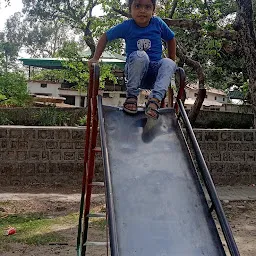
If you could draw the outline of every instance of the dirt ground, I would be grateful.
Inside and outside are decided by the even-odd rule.
[[[223,206],[231,227],[240,252],[241,256],[249,256],[256,255],[256,246],[255,242],[256,232],[256,201],[250,200],[246,201],[224,201]],[[19,199],[16,198],[15,201],[8,200],[8,203],[13,202],[12,207],[0,207],[0,210],[6,214],[15,214],[37,212],[41,212],[53,216],[64,216],[69,213],[79,212],[79,197],[75,197],[73,196],[60,198],[56,197],[49,197],[45,196],[41,197],[34,195],[29,198],[23,196]],[[9,249],[0,253],[1,256],[9,256],[14,255],[19,256],[23,255],[28,256],[49,256],[53,255],[70,256],[76,255],[76,247],[77,225],[69,226],[64,224],[57,227],[55,232],[59,233],[64,238],[63,243],[42,245],[37,245],[35,246],[17,243],[11,243]],[[106,237],[106,232],[102,227],[98,227],[91,225],[89,229],[89,241],[105,241]],[[96,256],[101,256],[106,255],[106,247],[88,247],[88,251],[87,255]],[[93,207],[100,208],[104,207],[104,197],[101,195],[95,197]],[[224,246],[226,247],[225,242],[223,242]]]

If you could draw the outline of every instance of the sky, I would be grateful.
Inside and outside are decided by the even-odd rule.
[[[5,23],[8,18],[16,12],[20,12],[22,9],[23,3],[22,5],[22,0],[11,0],[11,5],[7,7],[2,3],[1,5],[0,14],[0,31],[3,30],[4,26]]]
[[[6,20],[16,12],[21,12],[23,7],[22,0],[10,0],[10,5],[6,7],[5,8],[5,4],[0,0],[1,1],[0,16],[0,30],[1,32],[4,28]],[[100,7],[101,6],[96,6],[93,10],[93,15],[99,16],[97,15],[102,15],[103,13]],[[19,54],[19,58],[20,57],[26,58],[30,56],[24,51],[26,50],[22,49],[21,50]]]
[[[16,12],[21,12],[23,7],[22,0],[11,0],[11,2],[10,6],[5,7],[5,6],[2,2],[1,6],[0,13],[0,31],[4,29],[4,25],[7,19]],[[99,6],[96,6],[93,11],[95,15],[102,15],[102,11],[101,11]]]

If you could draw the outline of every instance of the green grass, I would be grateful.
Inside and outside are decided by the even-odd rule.
[[[105,230],[106,226],[106,219],[91,218],[90,223],[92,226],[101,230]]]
[[[50,243],[65,243],[69,242],[67,237],[65,237],[61,230],[66,229],[73,228],[77,228],[79,212],[70,214],[63,216],[48,216],[42,213],[31,213],[7,214],[0,210],[0,256],[2,252],[7,251],[12,243],[21,243],[31,245],[47,245]],[[106,220],[97,218],[90,218],[90,225],[97,229],[104,230],[106,227]],[[0,208],[14,209],[17,207],[9,202],[0,202]],[[16,234],[8,236],[4,236],[3,234],[9,227],[14,227],[16,230]],[[105,212],[105,207],[98,209],[95,211]],[[94,209],[91,210],[94,212]]]
[[[50,218],[42,214],[37,213],[33,214],[29,214],[23,215],[24,214],[14,215],[9,215],[5,217],[0,218],[0,229],[3,233],[10,226],[16,228],[16,234],[9,236],[2,236],[0,240],[0,250],[5,250],[9,243],[15,242],[28,244],[33,245],[42,245],[47,244],[51,242],[66,242],[64,237],[61,235],[61,231],[57,232],[62,228],[67,228],[76,227],[78,220],[78,214],[71,214],[64,216],[54,218]]]

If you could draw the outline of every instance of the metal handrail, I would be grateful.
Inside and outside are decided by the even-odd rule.
[[[108,152],[106,139],[106,135],[104,125],[104,123],[102,105],[102,96],[98,94],[98,114],[100,122],[99,123],[101,142],[103,161],[104,170],[106,186],[106,199],[108,212],[109,232],[110,240],[111,252],[111,256],[119,256],[118,238],[117,233],[116,220],[113,195],[113,190],[112,186],[110,169]]]
[[[180,98],[177,102],[179,107],[181,115],[186,126],[186,129],[192,144],[195,153],[196,159],[204,181],[207,190],[218,218],[220,224],[231,255],[232,256],[238,256],[240,255],[232,233],[231,229],[227,220],[225,214],[218,196],[212,179],[209,171],[206,164],[201,151],[190,123],[181,99]]]

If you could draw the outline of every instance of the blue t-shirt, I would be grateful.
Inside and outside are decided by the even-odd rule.
[[[160,17],[153,16],[150,21],[149,25],[146,27],[139,27],[132,18],[126,21],[113,27],[106,32],[108,42],[116,39],[121,38],[125,40],[126,46],[126,54],[127,58],[132,52],[139,50],[144,50],[148,55],[151,61],[159,61],[162,57],[162,39],[168,41],[174,38],[174,33]]]

